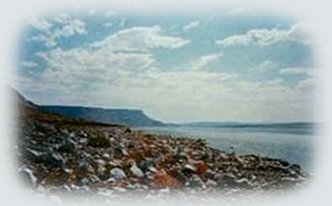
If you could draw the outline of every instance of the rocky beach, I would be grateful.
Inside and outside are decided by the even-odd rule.
[[[175,191],[182,191],[225,192],[230,190],[234,191],[279,190],[301,187],[308,182],[309,176],[300,166],[286,161],[253,154],[241,155],[226,152],[215,149],[207,145],[204,139],[176,138],[169,135],[154,135],[132,130],[128,127],[123,125],[98,123],[80,119],[75,119],[52,113],[40,111],[36,105],[20,97],[18,105],[18,137],[16,151],[18,158],[18,173],[29,186],[38,190],[57,192],[110,192],[125,192],[130,191],[141,192],[162,191],[166,190]]]

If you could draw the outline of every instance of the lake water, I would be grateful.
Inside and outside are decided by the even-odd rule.
[[[277,158],[289,161],[289,162],[298,164],[307,171],[312,172],[312,164],[314,144],[314,133],[303,130],[303,132],[290,130],[288,131],[283,128],[276,129],[274,128],[270,130],[266,128],[219,128],[197,127],[141,127],[134,129],[153,134],[164,134],[171,135],[175,137],[186,137],[206,139],[207,142],[211,147],[229,152],[233,151],[238,154],[255,154],[268,156],[273,158]]]

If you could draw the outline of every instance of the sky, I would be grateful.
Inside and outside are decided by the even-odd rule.
[[[129,13],[104,9],[92,9],[63,11],[45,16],[30,17],[22,31],[18,52],[17,67],[12,77],[12,85],[27,98],[38,104],[59,105],[76,105],[109,108],[119,108],[140,109],[153,118],[167,122],[211,121],[272,122],[297,121],[313,121],[315,85],[315,66],[312,40],[306,26],[306,22],[298,21],[280,16],[259,14],[248,8],[224,10],[217,14],[187,15],[164,15],[136,13]]]

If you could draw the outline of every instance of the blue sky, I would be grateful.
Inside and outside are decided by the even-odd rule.
[[[95,106],[109,108],[129,108],[142,109],[149,115],[157,119],[170,122],[203,121],[313,121],[315,66],[311,39],[306,28],[306,23],[281,17],[260,15],[248,8],[239,8],[234,10],[224,10],[217,14],[184,16],[177,15],[163,16],[144,14],[131,14],[108,10],[98,10],[92,9],[69,12],[61,12],[46,16],[32,17],[28,22],[22,36],[18,54],[17,72],[13,75],[13,85],[28,98],[40,104],[53,104]]]

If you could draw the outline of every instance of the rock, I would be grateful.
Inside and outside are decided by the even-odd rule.
[[[125,156],[129,155],[128,154],[127,150],[124,148],[122,150],[122,154]]]
[[[87,142],[89,146],[95,147],[99,147],[103,148],[104,147],[109,147],[110,145],[110,141],[108,137],[107,139],[107,137],[103,135],[98,135],[100,136],[91,137],[87,140],[89,141]]]
[[[107,160],[111,159],[110,158],[110,155],[108,153],[104,153],[102,157]]]
[[[137,166],[135,162],[134,162],[130,168],[131,173],[135,176],[138,177],[143,177],[144,175],[144,174],[141,169]]]
[[[196,171],[196,167],[192,165],[188,164],[186,164],[182,170],[182,173],[187,177],[191,177]]]
[[[117,167],[121,167],[122,162],[119,160],[112,160],[114,161],[109,161],[107,164],[108,167],[112,168]]]
[[[205,175],[207,172],[209,168],[207,164],[203,161],[199,161],[195,163],[195,165],[196,171],[195,169],[196,174],[198,174],[200,176]]]
[[[90,172],[88,173],[93,174],[95,171],[94,167],[92,165],[88,164],[87,168],[87,172]]]
[[[97,163],[97,173],[98,177],[99,177],[104,180],[105,179],[109,178],[108,177],[108,174],[106,173],[107,169],[106,167],[106,163],[105,161],[101,159],[96,159],[98,160],[95,160],[96,165]]]
[[[149,171],[153,173],[156,173],[157,171],[157,169],[153,166],[149,166],[148,168],[148,172]]]
[[[149,171],[156,172],[156,170],[153,166],[153,160],[151,159],[144,159],[146,160],[141,160],[143,161],[139,162],[139,168],[141,168],[141,170],[145,173]]]
[[[78,156],[76,160],[76,162],[78,169],[83,170],[87,169],[88,165],[87,157],[85,152],[81,152]]]
[[[187,154],[187,153],[183,147],[178,147],[177,151],[176,152],[175,158],[179,161],[180,160],[186,160],[188,159]]]
[[[22,166],[18,169],[19,173],[23,174],[24,180],[25,181],[30,184],[34,186],[37,186],[37,178],[32,169],[27,166],[28,165],[24,165]]]
[[[110,176],[116,180],[120,180],[121,179],[126,178],[126,175],[122,169],[118,168],[113,168],[112,170],[111,168],[110,175]]]
[[[105,161],[101,159],[97,159],[96,161],[95,159],[95,163],[98,165],[99,165],[103,166],[107,164],[106,163]]]
[[[209,178],[205,184],[206,187],[216,187],[217,186],[217,182],[213,180],[210,179]]]
[[[163,170],[160,170],[159,172],[158,170],[154,177],[153,184],[156,188],[166,188],[164,187],[173,188],[180,188],[182,185],[177,179],[168,174]]]
[[[213,180],[213,181],[217,180],[217,176],[216,173],[211,170],[209,170],[204,174],[204,178],[205,177],[209,180]]]
[[[85,185],[93,184],[101,181],[100,180],[98,177],[99,176],[93,175],[89,175],[89,176],[82,178],[79,183],[80,186]]]
[[[128,128],[126,128],[124,132],[125,133],[131,133],[132,131]]]
[[[88,139],[86,138],[80,138],[78,141],[78,143],[82,145],[86,145],[88,143]]]
[[[88,135],[84,130],[81,130],[78,135],[81,137],[85,138],[89,136]]]
[[[252,187],[251,183],[245,178],[238,179],[237,177],[232,174],[225,174],[222,179],[219,183],[219,186],[231,188],[237,187],[238,188],[247,188],[247,189]]]
[[[116,159],[120,159],[124,156],[128,154],[127,153],[126,150],[123,149],[119,147],[116,147],[114,150],[114,158]]]
[[[201,178],[197,175],[193,175],[190,179],[189,182],[189,186],[192,187],[196,187],[205,188],[205,185]]]
[[[32,161],[36,163],[42,163],[46,165],[46,166],[55,167],[60,167],[64,164],[65,160],[64,159],[60,154],[56,153],[55,153],[51,150],[40,151],[29,148],[26,148],[26,157],[30,159]]]
[[[66,153],[70,153],[75,152],[76,147],[76,143],[72,140],[70,139],[66,139],[64,142],[57,146],[57,150],[60,152]]]
[[[225,174],[225,176],[224,174],[220,180],[219,178],[219,182],[218,182],[220,186],[225,187],[233,187],[237,185],[236,178],[234,175],[230,174]]]
[[[27,147],[25,149],[25,157],[32,161],[36,163],[41,163],[45,161],[47,154],[45,151],[41,151]]]
[[[100,176],[104,175],[107,169],[106,168],[104,165],[98,165],[97,170],[98,175]]]
[[[298,175],[302,176],[301,167],[297,164],[293,164],[289,166],[289,169],[294,173],[297,175]]]
[[[172,169],[174,170],[170,171],[170,174],[176,178],[178,180],[184,185],[186,185],[187,184],[189,180],[186,175],[185,175],[180,171],[176,169]]]
[[[60,167],[64,165],[66,161],[62,155],[58,153],[52,153],[54,154],[49,154],[48,162],[50,166],[55,167]]]
[[[236,186],[240,188],[248,189],[252,188],[252,185],[249,180],[245,178],[242,178],[236,181],[237,185]]]
[[[66,183],[67,180],[69,176],[65,171],[60,168],[55,168],[55,169],[50,171],[42,181],[41,184],[45,186],[60,186]]]

